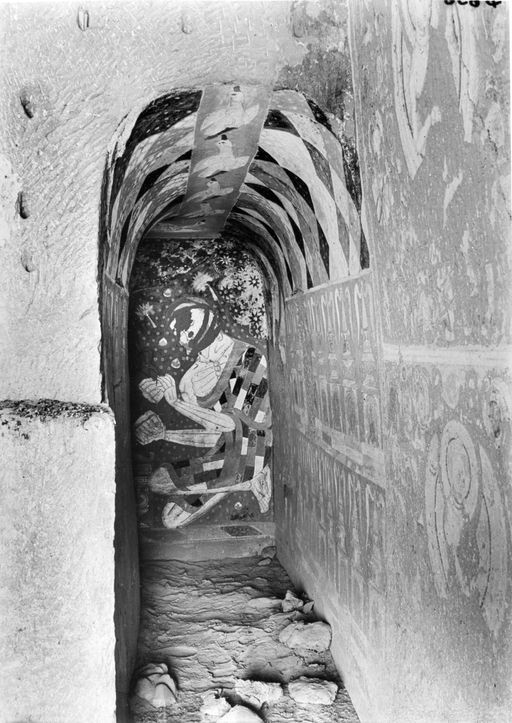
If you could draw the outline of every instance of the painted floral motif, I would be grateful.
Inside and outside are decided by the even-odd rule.
[[[154,308],[151,304],[143,303],[137,308],[136,312],[137,316],[141,319],[147,318],[148,320],[154,328],[157,327],[151,316],[154,312]]]
[[[152,240],[143,242],[139,248],[136,265],[132,275],[132,289],[136,290],[159,284],[169,286],[162,292],[167,299],[179,292],[192,288],[195,293],[211,298],[212,291],[228,309],[231,316],[235,322],[245,327],[250,335],[262,339],[267,337],[267,329],[263,281],[259,269],[251,255],[239,249],[233,241],[221,240],[181,240],[165,244]],[[143,313],[153,313],[145,304]]]

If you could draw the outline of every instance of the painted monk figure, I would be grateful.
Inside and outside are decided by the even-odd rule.
[[[267,398],[266,361],[248,342],[235,339],[222,330],[219,314],[205,300],[189,297],[177,302],[171,313],[170,327],[177,336],[180,344],[195,361],[179,381],[178,390],[172,374],[166,374],[153,378],[145,378],[139,384],[139,389],[145,398],[156,405],[163,399],[184,417],[199,424],[203,428],[181,428],[167,429],[159,415],[150,409],[135,421],[135,434],[138,442],[143,445],[160,440],[198,448],[210,448],[213,454],[224,441],[228,449],[239,450],[230,459],[213,463],[222,473],[213,486],[187,483],[185,489],[178,489],[174,482],[179,482],[170,464],[155,470],[148,482],[173,498],[194,494],[207,495],[200,510],[188,510],[186,500],[168,502],[163,512],[164,525],[170,527],[182,526],[202,515],[229,492],[246,490],[254,492],[263,513],[268,510],[271,493],[270,469],[263,463],[263,455],[254,460],[254,477],[243,481],[239,473],[239,455],[246,451],[250,429],[268,430],[271,422]],[[252,409],[252,397],[243,383],[244,374],[248,374],[262,392],[266,401]],[[231,408],[227,414],[219,402],[227,393],[231,400]],[[235,369],[241,369],[241,377],[237,376]]]

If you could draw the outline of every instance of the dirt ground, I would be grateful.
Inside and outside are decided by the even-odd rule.
[[[139,698],[131,699],[135,723],[194,723],[202,720],[199,712],[202,702],[201,693],[215,689],[232,703],[239,702],[233,692],[236,678],[283,683],[284,695],[279,701],[258,711],[265,723],[356,723],[359,719],[338,675],[329,652],[298,654],[279,642],[278,635],[293,620],[304,619],[298,611],[282,613],[281,602],[288,589],[293,589],[290,581],[277,559],[251,558],[193,563],[169,561],[145,563],[142,570],[142,614],[138,653],[138,667],[147,663],[166,663],[178,686],[178,704],[158,711]],[[337,681],[340,687],[335,701],[332,706],[297,704],[287,693],[287,682],[303,675]]]

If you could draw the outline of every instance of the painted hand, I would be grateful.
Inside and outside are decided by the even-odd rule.
[[[159,403],[163,397],[170,404],[176,400],[177,396],[176,387],[174,379],[170,374],[162,376],[159,376],[156,380],[149,378],[142,380],[139,384],[139,388],[145,398],[154,403]]]
[[[175,381],[171,375],[168,374],[158,378],[158,382],[160,387],[163,391],[163,395],[167,403],[171,405],[177,398],[177,393]]]
[[[162,421],[154,412],[148,411],[136,420],[134,427],[136,440],[141,444],[145,445],[158,440],[164,439],[166,430]]]
[[[158,380],[148,378],[141,381],[138,386],[140,390],[145,398],[154,403],[158,403],[162,399],[163,395],[163,391],[158,383]]]
[[[205,362],[196,362],[183,376],[180,383],[180,390],[184,399],[193,403],[197,397],[202,397],[208,395],[215,387],[219,379],[222,372],[222,368],[217,368],[213,363]]]

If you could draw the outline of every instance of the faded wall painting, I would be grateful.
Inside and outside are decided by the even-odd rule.
[[[289,299],[286,305],[286,346],[287,362],[292,388],[291,402],[294,422],[299,430],[341,454],[350,455],[350,449],[355,443],[358,449],[363,451],[374,474],[378,475],[380,460],[378,451],[382,444],[379,391],[378,352],[374,316],[374,301],[371,279],[368,273],[351,280],[331,285],[323,289]]]
[[[466,428],[455,418],[446,423],[440,436],[434,434],[429,446],[426,477],[426,515],[430,557],[437,591],[441,597],[447,597],[451,587],[455,586],[467,597],[475,597],[489,628],[494,634],[498,634],[505,615],[507,578],[507,545],[506,520],[498,485],[490,459],[482,445],[475,446]]]
[[[131,297],[130,322],[133,436],[135,445],[134,470],[139,499],[139,520],[143,526],[177,528],[199,521],[211,523],[234,520],[268,519],[272,505],[271,453],[272,441],[266,346],[266,315],[263,280],[258,267],[251,256],[227,243],[197,240],[158,243],[152,239],[141,245],[134,270]]]
[[[396,484],[392,496],[399,506],[414,511],[424,533],[419,544],[426,555],[428,572],[421,595],[431,594],[430,587],[440,599],[464,604],[467,614],[489,632],[495,648],[507,615],[507,593],[510,545],[509,522],[507,516],[507,498],[499,482],[507,476],[511,450],[511,400],[507,382],[497,370],[491,371],[481,366],[474,368],[438,364],[403,364],[399,370],[388,367],[388,407],[389,433],[392,449],[392,470],[411,485],[424,485],[424,495]],[[408,446],[407,458],[399,452],[401,446]]]
[[[354,2],[352,12],[353,35],[366,38],[354,54],[356,105],[358,109],[361,167],[365,169],[366,218],[373,235],[375,260],[380,268],[384,341],[395,343],[450,345],[459,344],[499,344],[511,339],[510,305],[499,302],[508,297],[510,265],[508,244],[510,159],[507,117],[509,101],[508,57],[508,20],[505,2],[494,7],[482,1],[477,8],[460,2]]]
[[[385,549],[386,485],[381,403],[380,358],[371,272],[364,272],[357,277],[289,298],[286,304],[286,333],[283,378],[273,402],[280,434],[276,442],[276,503],[279,517],[285,522],[281,542],[282,558],[322,599],[323,610],[342,639],[350,642],[350,664],[354,676],[358,675],[360,687],[365,686],[363,669],[371,661],[377,661],[384,647],[386,578]]]
[[[371,712],[380,696],[387,720],[438,719],[441,699],[448,720],[490,720],[511,705],[512,690],[502,675],[512,661],[510,599],[512,497],[510,490],[510,343],[511,338],[510,177],[508,8],[506,3],[411,2],[387,1],[351,4],[351,28],[358,142],[363,192],[364,226],[371,248],[382,341],[382,386],[383,442],[386,464],[386,564],[388,578],[385,669],[375,675],[366,667],[374,689],[361,705]]]

